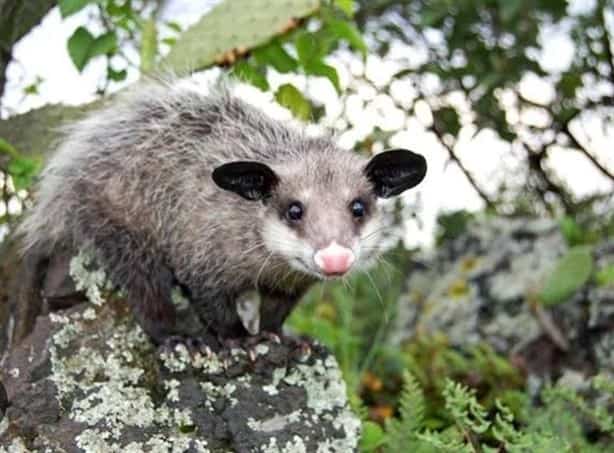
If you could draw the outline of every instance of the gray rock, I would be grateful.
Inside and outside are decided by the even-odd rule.
[[[314,343],[308,356],[298,356],[296,347],[286,342],[265,341],[254,346],[250,353],[240,347],[224,354],[191,352],[180,344],[173,350],[155,351],[120,299],[111,298],[105,293],[103,276],[86,272],[77,260],[73,267],[77,282],[95,303],[87,303],[39,317],[33,332],[26,340],[13,348],[4,361],[0,370],[10,403],[0,425],[0,452],[26,451],[75,452],[229,452],[349,452],[357,449],[360,422],[348,407],[345,385],[335,359],[323,348]]]
[[[487,343],[501,354],[514,357],[525,365],[530,378],[557,378],[568,368],[588,375],[600,370],[614,371],[614,334],[614,287],[598,287],[593,281],[577,291],[571,300],[553,307],[536,309],[536,296],[558,260],[569,249],[557,224],[547,220],[513,219],[492,218],[473,223],[463,235],[441,246],[432,255],[423,257],[421,265],[407,280],[407,290],[399,303],[399,312],[389,333],[389,340],[396,345],[422,335],[444,333],[452,346],[462,349],[478,343]],[[614,262],[614,243],[604,242],[593,249],[597,269]]]

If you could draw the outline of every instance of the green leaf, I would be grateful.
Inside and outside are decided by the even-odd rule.
[[[367,51],[367,47],[359,30],[354,24],[348,21],[336,19],[329,19],[327,22],[327,28],[336,38],[345,40],[349,43],[351,47],[362,53],[363,58],[366,57]]]
[[[565,238],[567,243],[571,246],[577,245],[582,243],[586,236],[586,234],[578,224],[572,217],[566,216],[561,219],[560,224],[560,228],[562,233]]]
[[[564,97],[569,98],[575,98],[576,90],[582,86],[582,79],[580,73],[572,72],[567,72],[562,75],[560,80],[557,85],[558,87],[558,91],[563,94]]]
[[[305,121],[309,120],[311,113],[311,105],[297,88],[290,84],[285,84],[280,86],[275,94],[276,100],[283,106],[287,108],[298,118]]]
[[[354,0],[334,0],[334,2],[335,6],[345,13],[348,17],[352,17],[354,13],[355,5],[355,4]]]
[[[13,180],[16,190],[20,190],[28,187],[33,183],[33,179],[40,169],[41,165],[40,161],[34,159],[21,157],[14,157],[10,162],[7,169]]]
[[[62,18],[65,18],[79,11],[85,7],[91,0],[59,0],[58,4]]]
[[[18,153],[14,146],[12,145],[4,139],[0,137],[0,152],[3,153],[7,154],[15,159],[18,155]]]
[[[373,451],[384,443],[385,439],[385,434],[383,430],[380,425],[371,421],[365,421],[362,426],[362,436],[360,442],[360,451],[365,452],[369,452]]]
[[[109,80],[115,81],[117,82],[125,80],[127,76],[127,72],[124,68],[124,70],[117,71],[110,67],[108,67],[107,70],[107,76]]]
[[[300,61],[303,65],[313,60],[319,60],[326,54],[318,47],[318,41],[314,33],[302,32],[297,35],[294,42],[297,52]]]
[[[599,270],[596,275],[596,281],[599,286],[614,286],[614,265],[607,265]]]
[[[436,4],[435,6],[427,7],[422,10],[420,21],[421,25],[428,27],[436,27],[443,19],[448,13],[447,8],[445,5]]]
[[[509,22],[515,19],[517,15],[521,10],[524,2],[523,0],[498,0],[499,6],[500,15],[504,23],[505,22]]]
[[[305,64],[304,67],[306,73],[311,75],[322,76],[328,78],[339,93],[341,92],[341,89],[337,72],[335,68],[320,61],[310,61]]]
[[[243,60],[241,60],[234,65],[232,72],[234,76],[261,89],[261,90],[265,91],[269,89],[269,85],[265,75],[260,68],[255,67]]]
[[[81,72],[91,57],[90,52],[91,47],[95,39],[91,33],[84,27],[77,28],[68,41],[68,52],[76,68]]]
[[[118,45],[117,34],[113,31],[111,31],[99,36],[94,40],[89,51],[89,57],[90,59],[97,56],[102,55],[110,54],[116,52]]]
[[[594,260],[592,254],[592,248],[588,246],[577,246],[570,248],[566,255],[561,258],[546,281],[539,296],[540,301],[547,306],[555,305],[566,301],[589,280],[593,269]]]
[[[71,58],[80,73],[90,60],[96,56],[114,53],[118,46],[116,33],[112,31],[103,34],[95,38],[85,27],[78,27],[68,41],[68,51]]]
[[[182,29],[181,25],[177,22],[173,21],[166,21],[165,23],[167,27],[168,27],[172,30],[178,33],[181,33]]]
[[[281,44],[276,40],[274,40],[269,43],[254,50],[252,54],[260,65],[271,65],[278,71],[282,73],[288,73],[286,72],[296,71],[298,64],[294,58],[288,54]]]
[[[456,109],[449,107],[442,107],[442,108],[433,112],[435,120],[438,124],[438,129],[451,134],[456,137],[461,128],[460,119]]]

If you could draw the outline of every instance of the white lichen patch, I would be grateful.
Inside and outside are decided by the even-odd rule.
[[[346,395],[346,388],[337,363],[333,356],[329,356],[323,361],[319,359],[312,365],[297,365],[295,369],[282,380],[287,384],[304,388],[307,396],[307,407],[312,413],[313,421],[329,420],[333,422],[333,427],[345,434],[339,439],[330,445],[330,449],[321,451],[340,452],[353,451],[358,444],[360,432],[360,421],[348,407]]]
[[[179,394],[178,389],[180,385],[179,381],[175,379],[171,379],[164,382],[164,386],[167,391],[166,400],[173,402],[179,402]]]
[[[178,311],[188,310],[190,304],[188,299],[184,296],[180,288],[176,287],[172,289],[171,296],[171,301]]]
[[[83,312],[82,316],[84,320],[92,320],[96,319],[96,313],[95,309],[90,307],[83,311]]]
[[[263,356],[267,355],[270,349],[269,346],[268,346],[264,344],[258,344],[254,349],[256,356]]]
[[[78,255],[73,258],[70,263],[69,273],[75,283],[77,290],[85,292],[86,296],[90,302],[96,305],[101,305],[104,301],[102,294],[103,290],[109,288],[109,283],[104,269],[96,267],[94,254],[85,250],[81,250]]]
[[[0,453],[28,453],[30,452],[26,447],[23,440],[18,437],[12,440],[10,445],[6,446],[0,446]]]
[[[193,440],[180,433],[180,428],[193,425],[190,409],[171,409],[165,404],[155,406],[150,390],[144,381],[144,368],[137,358],[151,353],[151,345],[141,328],[129,322],[117,323],[112,314],[108,320],[102,317],[95,331],[85,325],[96,311],[90,306],[83,314],[53,315],[51,320],[61,328],[51,337],[50,350],[52,373],[50,377],[57,389],[57,397],[60,402],[70,402],[70,406],[66,408],[69,418],[87,426],[75,439],[78,448],[90,452],[188,451]],[[92,288],[104,284],[102,274],[87,277],[89,262],[81,257],[74,266],[81,279],[82,287],[97,304],[100,292],[96,293]],[[121,436],[127,427],[142,429],[151,428],[168,434],[155,436],[142,443],[133,442],[128,445],[121,445]],[[168,402],[175,402],[179,400],[178,390],[179,380],[168,380],[166,384]],[[200,442],[196,451],[207,451],[206,443]],[[114,333],[103,341],[105,328]],[[88,347],[89,344],[103,344],[103,348]]]
[[[186,408],[184,409],[174,409],[173,413],[174,417],[175,424],[180,427],[193,426],[191,411]]]
[[[217,374],[223,371],[223,364],[217,354],[211,352],[210,354],[206,355],[196,353],[192,359],[191,363],[194,368],[199,369],[206,374]]]
[[[177,344],[173,351],[167,352],[165,351],[160,354],[160,357],[164,366],[171,372],[180,372],[191,366],[192,360],[190,353],[185,345],[181,344]]]
[[[9,423],[8,418],[9,417],[5,416],[1,419],[0,420],[0,435],[1,435],[8,429]]]
[[[277,441],[275,438],[271,438],[268,444],[262,446],[260,451],[263,453],[306,453],[307,451],[304,441],[300,437],[295,435],[291,441],[286,442],[286,444],[282,446],[277,445]]]
[[[270,395],[273,396],[277,395],[279,393],[278,386],[281,381],[286,375],[287,371],[286,368],[278,368],[273,371],[272,380],[271,384],[263,386],[263,390]]]
[[[289,424],[301,421],[302,413],[299,409],[288,414],[276,414],[269,418],[262,420],[257,420],[250,417],[247,422],[249,428],[255,431],[267,432],[280,431],[286,428]]]

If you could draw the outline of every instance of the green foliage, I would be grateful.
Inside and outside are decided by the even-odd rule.
[[[579,289],[588,281],[592,273],[594,261],[592,254],[592,248],[589,246],[577,246],[571,248],[559,261],[550,275],[547,279],[539,295],[540,302],[545,305],[555,305],[567,301]]]
[[[62,17],[65,18],[79,11],[85,7],[89,3],[91,3],[91,0],[59,0],[58,3],[60,11]]]
[[[275,94],[276,99],[279,104],[288,108],[294,115],[296,117],[304,121],[309,120],[311,115],[311,105],[304,97],[300,91],[290,84],[285,84],[280,86]]]
[[[354,13],[355,8],[355,4],[354,0],[334,0],[334,4],[349,17],[351,17]]]
[[[72,34],[67,43],[67,49],[73,63],[80,72],[84,70],[91,61],[97,58],[105,57],[107,65],[106,78],[98,89],[99,93],[104,93],[110,82],[120,82],[126,78],[127,72],[125,68],[118,69],[111,64],[112,56],[116,60],[123,60],[125,66],[134,65],[121,51],[122,46],[130,42],[136,47],[141,49],[141,70],[145,71],[150,70],[157,54],[157,42],[156,25],[154,21],[143,16],[149,13],[151,5],[157,4],[154,0],[148,0],[138,3],[130,1],[118,2],[114,0],[64,0],[59,2],[60,10],[63,17],[67,17],[79,11],[89,4],[94,5],[96,9],[94,15],[103,31],[95,34],[85,26],[78,27]]]
[[[403,367],[402,356],[396,351],[390,351],[384,344],[385,336],[401,292],[402,285],[411,254],[399,247],[392,250],[381,259],[381,264],[367,273],[355,276],[337,283],[326,283],[312,289],[290,316],[288,323],[295,332],[315,337],[333,351],[338,361],[348,388],[348,392],[355,409],[361,406],[358,396],[361,381],[366,371],[372,369],[375,362],[385,357],[392,368],[398,370]]]
[[[140,70],[145,73],[151,71],[154,66],[156,57],[158,53],[158,47],[157,26],[156,21],[152,18],[151,18],[143,23],[142,33],[140,55]]]
[[[78,27],[68,40],[68,52],[74,64],[81,72],[90,60],[98,56],[112,54],[117,51],[117,37],[114,31],[108,32],[95,37],[84,27]]]
[[[327,78],[339,93],[341,89],[336,68],[326,63],[325,58],[337,47],[344,42],[365,56],[367,49],[360,32],[349,18],[348,10],[352,8],[353,2],[343,2],[338,6],[336,2],[332,5],[322,5],[314,16],[315,29],[298,28],[254,48],[248,58],[240,61],[233,66],[233,73],[239,78],[264,90],[269,88],[266,76],[267,68],[271,67],[280,73],[297,72]],[[299,119],[314,119],[319,110],[294,87],[286,83],[275,92],[277,100],[292,111]]]
[[[614,4],[611,0],[595,0],[581,13],[575,13],[565,0],[462,0],[409,0],[387,1],[358,0],[357,22],[373,39],[371,48],[386,60],[393,41],[398,40],[425,56],[401,65],[389,85],[399,78],[412,83],[417,92],[414,99],[427,102],[433,114],[433,123],[427,128],[455,155],[462,125],[477,136],[483,130],[493,130],[515,150],[523,150],[525,171],[514,176],[525,180],[522,189],[502,181],[496,193],[466,167],[465,158],[452,159],[454,165],[462,166],[486,204],[502,213],[576,213],[583,200],[552,171],[545,171],[553,150],[561,144],[590,156],[595,154],[589,141],[582,139],[590,130],[579,132],[586,114],[607,124],[611,121],[612,92],[594,93],[593,86],[611,86],[614,69],[612,52],[614,37],[608,24],[609,14]],[[550,59],[539,58],[543,52],[551,52],[546,30],[568,31],[575,48],[568,66],[562,58],[559,65],[545,65]],[[552,88],[552,96],[542,96],[526,90],[536,78]],[[545,120],[539,124],[533,123],[523,113],[538,112]],[[598,164],[593,169],[612,180],[612,170]]]
[[[170,67],[180,74],[209,66],[217,62],[233,63],[236,57],[248,50],[267,45],[270,39],[296,27],[296,19],[313,14],[319,7],[318,0],[292,0],[279,3],[269,0],[227,0],[218,4],[195,24],[182,33],[168,55],[162,62],[162,67]],[[271,51],[276,59],[280,52],[278,47],[277,52]],[[262,15],[262,11],[268,12]]]
[[[438,228],[437,233],[437,243],[440,244],[447,241],[453,240],[465,232],[469,223],[474,217],[473,213],[463,210],[440,214],[437,219]]]
[[[546,389],[542,395],[543,405],[526,408],[529,413],[524,422],[519,422],[507,406],[497,399],[494,409],[489,411],[478,399],[475,390],[448,379],[442,393],[450,423],[434,431],[426,426],[424,394],[417,382],[410,374],[404,373],[404,384],[399,404],[399,417],[387,422],[384,429],[379,429],[371,422],[365,422],[361,447],[362,452],[380,451],[393,453],[428,452],[492,452],[505,451],[513,453],[594,452],[606,452],[614,431],[614,419],[607,409],[613,403],[614,387],[611,379],[599,376],[592,379],[592,386],[601,392],[600,404],[592,408],[585,398],[572,389],[560,385]],[[597,431],[592,434],[593,441],[589,441],[581,425],[590,422]]]
[[[576,222],[574,218],[570,216],[564,216],[560,221],[560,225],[561,231],[567,242],[570,246],[578,245],[584,243],[587,235],[580,225]]]
[[[417,381],[408,371],[403,374],[403,387],[399,401],[399,417],[388,419],[385,426],[386,430],[385,442],[386,446],[386,450],[395,452],[408,451],[415,451],[420,442],[416,437],[416,433],[423,427],[425,419],[425,397]]]
[[[10,143],[0,137],[0,154],[5,154],[9,156],[8,164],[3,170],[12,177],[14,186],[16,190],[20,190],[28,188],[32,183],[34,178],[41,169],[42,163],[39,159],[23,157]]]
[[[595,278],[598,285],[601,286],[614,286],[614,264],[610,265],[607,265],[597,271]]]

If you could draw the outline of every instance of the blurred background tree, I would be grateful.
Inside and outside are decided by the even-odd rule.
[[[416,89],[415,100],[425,100],[433,117],[429,128],[487,206],[507,212],[514,211],[538,213],[572,212],[588,199],[611,197],[611,184],[614,180],[611,155],[614,83],[614,62],[612,54],[612,42],[614,19],[611,0],[585,2],[512,0],[414,1],[362,1],[356,18],[362,30],[370,34],[373,51],[385,58],[399,56],[398,42],[412,49],[414,57],[400,63],[402,67],[391,79],[408,79]],[[480,169],[462,161],[456,149],[460,142],[469,140],[485,129],[491,129],[508,144],[509,151],[522,160],[515,182],[506,177],[488,189],[476,174]],[[610,190],[596,191],[584,197],[575,194],[571,182],[552,171],[548,161],[553,153],[562,151],[587,160],[600,175],[610,181]],[[510,198],[514,200],[513,206],[504,205]],[[416,101],[408,111],[415,111]]]

